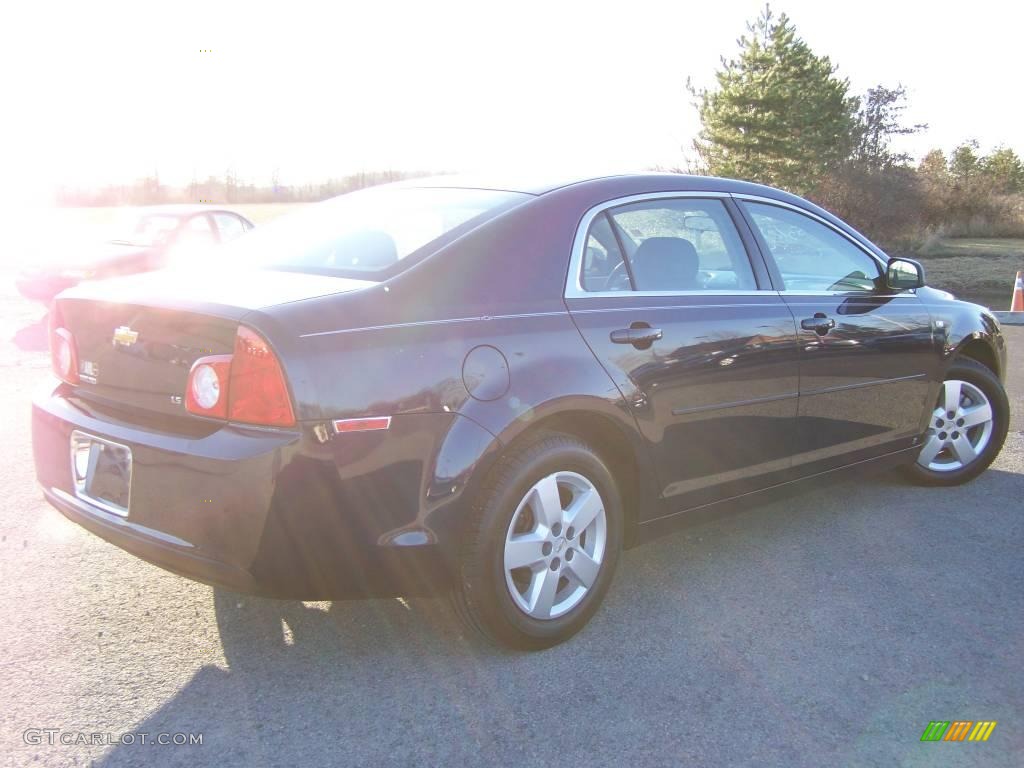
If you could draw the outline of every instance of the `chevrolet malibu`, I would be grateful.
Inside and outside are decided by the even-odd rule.
[[[280,598],[323,599],[449,592],[466,623],[499,644],[534,650],[563,641],[586,625],[609,587],[621,550],[687,523],[858,473],[898,467],[915,483],[944,487],[972,480],[994,460],[1007,433],[1006,352],[998,323],[987,310],[925,286],[920,264],[888,256],[842,221],[803,199],[762,185],[661,173],[530,184],[444,178],[373,188],[308,207],[227,246],[223,269],[152,273],[79,286],[56,297],[49,338],[57,382],[33,402],[35,468],[46,499],[71,520],[135,555],[184,576],[231,589]]]

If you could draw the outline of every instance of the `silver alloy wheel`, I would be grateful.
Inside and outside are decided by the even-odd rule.
[[[993,411],[990,403],[982,391],[975,385],[961,380],[951,379],[944,382],[937,406],[932,415],[925,442],[917,461],[919,465],[936,472],[950,472],[964,468],[975,460],[987,447],[993,431]]]
[[[534,485],[519,503],[508,528],[503,554],[503,564],[507,588],[518,608],[531,617],[544,620],[558,618],[577,606],[596,581],[605,554],[607,526],[604,502],[594,484],[580,474],[564,471],[546,476]]]

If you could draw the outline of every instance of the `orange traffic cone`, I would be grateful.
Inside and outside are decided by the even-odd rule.
[[[1010,311],[1013,312],[1024,312],[1024,272],[1017,271]]]

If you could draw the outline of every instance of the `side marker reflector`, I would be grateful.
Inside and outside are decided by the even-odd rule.
[[[377,417],[361,418],[338,420],[333,421],[333,427],[335,432],[339,434],[344,433],[367,431],[385,430],[389,429],[391,421],[391,416],[385,417]]]

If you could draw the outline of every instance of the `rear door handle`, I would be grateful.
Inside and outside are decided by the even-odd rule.
[[[618,344],[630,344],[640,347],[646,347],[663,338],[663,332],[661,329],[648,327],[633,328],[616,330],[611,332],[610,337],[612,342]]]
[[[806,318],[801,321],[801,327],[805,330],[813,331],[821,336],[825,335],[836,326],[835,320],[826,316],[824,313],[818,312],[811,318]]]

